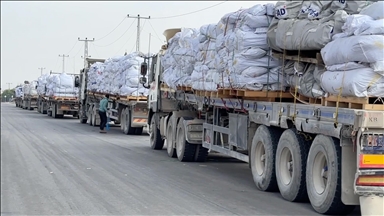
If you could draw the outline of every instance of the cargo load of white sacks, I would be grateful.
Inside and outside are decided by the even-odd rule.
[[[294,1],[263,5],[256,5],[250,8],[227,14],[216,24],[203,25],[199,30],[184,28],[168,41],[168,50],[161,60],[164,71],[162,78],[165,83],[172,88],[179,86],[190,86],[194,89],[199,90],[215,91],[219,88],[228,88],[258,90],[284,90],[288,87],[297,88],[299,93],[312,98],[327,96],[328,93],[337,95],[342,88],[342,96],[354,96],[358,97],[375,96],[383,96],[383,74],[383,2],[355,1]],[[271,56],[271,50],[282,52],[284,50],[321,52],[326,67],[289,61],[283,63]]]
[[[36,87],[37,83],[37,81],[33,81],[27,84],[23,84],[22,87],[22,91],[24,96],[35,96],[39,95],[37,93]]]
[[[162,57],[162,66],[164,67],[163,80],[166,84],[172,88],[176,88],[176,86],[190,86],[197,90],[217,91],[218,88],[242,88],[254,90],[261,90],[265,89],[274,90],[285,89],[286,83],[284,78],[281,73],[281,62],[271,57],[268,46],[266,32],[273,15],[274,4],[269,4],[265,5],[256,5],[251,8],[227,14],[220,20],[218,24],[211,24],[202,26],[199,30],[184,28],[168,41],[168,46],[166,54]]]
[[[23,91],[23,87],[21,86],[19,86],[15,88],[15,97],[18,98],[22,98],[24,95]]]
[[[39,77],[37,81],[37,91],[38,95],[52,96],[59,97],[77,97],[79,93],[79,92],[78,88],[74,86],[74,75],[70,75],[65,73],[62,73],[58,74],[44,74]]]
[[[107,59],[104,63],[98,62],[91,65],[88,72],[87,90],[92,92],[107,93],[116,95],[127,96],[148,96],[148,89],[144,88],[142,84],[139,83],[140,73],[140,67],[142,62],[144,62],[143,53],[135,52],[124,56]]]

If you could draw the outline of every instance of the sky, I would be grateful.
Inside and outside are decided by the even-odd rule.
[[[276,3],[276,1],[156,1],[127,1],[107,2],[97,1],[71,2],[67,1],[41,2],[1,1],[1,90],[8,89],[8,82],[12,88],[26,80],[30,81],[35,80],[40,76],[41,72],[38,68],[45,68],[42,73],[49,73],[49,71],[63,72],[63,58],[58,55],[70,56],[64,58],[64,71],[68,73],[78,73],[85,63],[82,57],[84,53],[84,43],[77,39],[95,38],[95,42],[89,42],[89,55],[93,58],[99,58],[104,59],[136,51],[137,19],[126,18],[128,14],[132,16],[152,17],[148,19],[141,19],[140,51],[147,53],[149,49],[152,53],[156,53],[165,42],[164,30],[171,28],[179,28],[183,27],[196,28],[206,24],[217,23],[224,14],[243,8],[248,8],[257,4]],[[163,17],[177,16],[170,18]]]

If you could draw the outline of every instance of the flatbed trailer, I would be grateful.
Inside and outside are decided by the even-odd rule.
[[[33,109],[37,108],[37,104],[38,96],[36,95],[24,95],[23,99],[22,100],[22,108],[24,109],[31,110],[35,110]]]
[[[300,95],[282,92],[260,92],[237,89],[220,89],[215,92],[199,91],[183,86],[175,90],[169,88],[160,81],[162,70],[160,58],[166,51],[166,45],[153,59],[149,76],[150,90],[148,98],[150,147],[160,151],[166,143],[168,156],[174,157],[183,162],[204,162],[209,152],[214,151],[249,163],[256,188],[262,191],[279,191],[285,201],[295,202],[309,200],[314,210],[319,213],[340,215],[352,211],[356,205],[360,205],[362,215],[384,215],[384,104],[373,104],[374,98],[353,98],[333,96],[319,100],[307,100],[305,104],[299,103]],[[168,41],[170,33],[165,32]],[[177,32],[173,29],[169,31]]]
[[[48,97],[44,95],[40,95],[38,96],[37,105],[37,111],[42,114],[47,114],[48,107],[48,103],[49,97]]]
[[[47,107],[47,115],[52,117],[55,118],[63,118],[65,114],[66,115],[71,115],[74,117],[78,117],[78,99],[75,97],[52,96],[51,96],[49,98],[48,96]]]
[[[113,120],[115,124],[120,124],[121,131],[125,134],[130,135],[138,135],[142,134],[144,128],[147,124],[147,118],[148,114],[147,105],[147,97],[141,96],[126,96],[110,94],[110,98],[109,98],[107,115],[112,122]],[[95,59],[87,58],[86,60],[87,64],[85,68],[81,70],[80,75],[75,82],[75,86],[79,88],[80,92],[79,105],[79,116],[80,122],[84,124],[87,123],[92,126],[100,126],[100,118],[98,112],[100,100],[104,98],[106,93],[95,92],[87,91],[87,82],[86,84],[88,68],[95,62],[104,62],[104,59]]]

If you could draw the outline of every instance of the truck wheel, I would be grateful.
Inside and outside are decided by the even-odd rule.
[[[207,158],[209,153],[208,154],[208,149],[203,147],[202,145],[197,145],[196,147],[196,151],[194,159],[195,162],[205,162]]]
[[[308,199],[306,187],[306,163],[310,145],[311,143],[310,141],[306,141],[303,135],[298,134],[297,129],[286,129],[282,134],[279,141],[276,152],[276,165],[275,163],[277,183],[280,193],[284,199],[293,202],[305,201]]]
[[[95,127],[99,126],[97,124],[97,115],[96,117],[97,114],[95,110],[92,115],[92,125]]]
[[[120,128],[123,133],[125,130],[125,126],[126,118],[125,113],[125,109],[126,108],[122,109],[120,116],[121,121],[120,124]]]
[[[142,135],[143,131],[143,127],[139,127],[141,128],[135,128],[135,135]]]
[[[275,171],[275,157],[278,141],[281,135],[281,130],[271,127],[260,125],[256,131],[252,141],[251,156],[251,169],[254,182],[256,186],[259,190],[266,191],[277,191],[277,185]]]
[[[124,130],[124,134],[130,135],[134,135],[135,133],[135,127],[134,129],[131,125],[131,116],[130,111],[127,107],[125,114],[126,118],[125,117],[126,124],[124,125],[126,125]]]
[[[164,145],[164,141],[161,136],[160,131],[157,127],[156,124],[157,114],[154,114],[151,119],[151,124],[149,129],[150,137],[150,142],[151,148],[156,150],[160,150],[162,149]]]
[[[186,141],[184,123],[183,125],[184,118],[181,117],[177,127],[176,149],[176,152],[178,160],[182,162],[189,162],[194,161],[194,158],[196,151],[197,144],[191,144],[190,143]]]
[[[56,115],[56,105],[53,105],[52,108],[52,116],[53,118],[57,118]]]
[[[176,152],[176,150],[173,145],[172,140],[173,133],[172,132],[172,124],[170,123],[168,123],[168,125],[166,133],[166,138],[167,136],[166,140],[167,152],[168,156],[172,158],[176,158],[177,157]]]
[[[93,106],[89,108],[88,113],[88,118],[89,122],[88,122],[90,126],[93,126],[92,116],[93,114]]]
[[[322,214],[340,215],[349,213],[354,210],[355,206],[348,206],[343,204],[341,200],[341,152],[340,141],[337,139],[322,135],[317,135],[313,142],[309,152],[306,170],[306,183],[310,202],[315,211]]]

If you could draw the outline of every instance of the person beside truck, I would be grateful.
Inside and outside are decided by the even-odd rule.
[[[100,101],[99,106],[100,124],[100,133],[106,133],[106,131],[104,129],[107,123],[107,115],[106,113],[108,109],[107,107],[108,105],[109,94],[106,94],[104,98]]]

